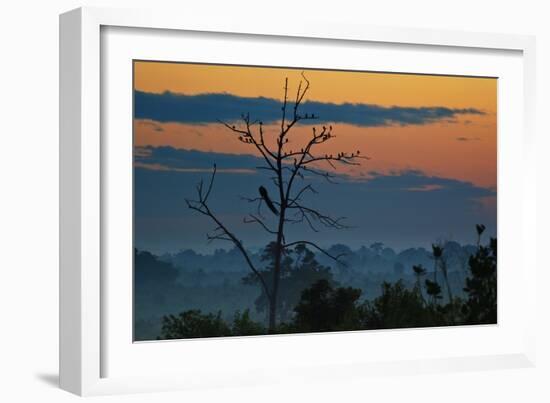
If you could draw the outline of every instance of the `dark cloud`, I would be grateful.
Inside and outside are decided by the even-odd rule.
[[[157,147],[149,146],[135,147],[134,157],[136,162],[142,165],[158,165],[176,170],[189,169],[197,169],[199,170],[212,169],[214,162],[220,169],[253,169],[257,166],[262,165],[263,160],[257,157],[248,154],[242,155],[204,152],[195,150],[177,149],[170,146],[161,146]]]
[[[317,177],[307,178],[307,183],[311,183],[319,193],[306,195],[304,202],[333,216],[347,216],[347,221],[353,228],[344,231],[324,230],[313,234],[307,226],[295,225],[289,227],[288,239],[311,238],[323,244],[342,243],[358,246],[369,240],[380,240],[398,248],[403,247],[428,245],[439,237],[451,236],[455,240],[472,242],[473,238],[472,230],[476,223],[485,223],[489,234],[496,234],[496,211],[481,206],[480,200],[497,196],[495,191],[459,180],[428,175],[416,169],[386,173],[372,172],[364,179],[340,176],[336,185]],[[257,227],[243,223],[244,214],[256,211],[257,206],[244,201],[242,197],[256,197],[259,185],[267,187],[270,192],[276,192],[268,174],[253,168],[261,165],[261,159],[248,155],[233,155],[174,149],[170,147],[140,147],[138,162],[148,166],[135,168],[135,237],[137,246],[159,250],[175,250],[188,247],[207,248],[205,232],[213,227],[207,219],[196,215],[186,207],[185,198],[195,198],[196,184],[202,180],[208,180],[211,167],[215,162],[219,170],[211,195],[211,207],[249,246],[263,246],[270,240],[270,236]],[[156,169],[155,164],[161,165],[167,169]],[[216,244],[209,247],[223,247],[228,245]],[[268,220],[274,218],[264,211]]]
[[[410,192],[429,192],[450,195],[454,195],[462,199],[472,199],[496,195],[494,191],[490,189],[476,186],[470,182],[466,182],[455,179],[427,175],[421,171],[417,170],[405,170],[403,171],[391,172],[388,174],[382,174],[378,173],[370,179],[364,181],[364,187],[370,191]]]
[[[276,121],[280,118],[282,104],[278,100],[262,97],[251,98],[222,93],[190,95],[178,94],[167,92],[160,94],[135,91],[134,95],[135,119],[148,119],[160,122],[175,122],[195,124],[206,124],[221,120],[229,122],[239,120],[242,113],[249,113],[252,118],[268,123]],[[455,109],[441,106],[429,107],[406,107],[394,106],[388,107],[372,104],[357,104],[349,103],[339,104],[309,101],[302,103],[302,113],[319,115],[319,122],[334,122],[347,123],[360,126],[419,125],[440,121],[451,121],[459,115],[467,115],[471,114],[482,115],[483,111],[472,108]]]
[[[460,136],[462,137],[457,137],[456,140],[462,142],[474,141],[478,141],[481,139],[477,137],[466,137]]]

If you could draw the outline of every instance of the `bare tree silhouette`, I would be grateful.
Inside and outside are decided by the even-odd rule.
[[[297,151],[289,150],[289,139],[292,129],[298,122],[319,119],[315,114],[300,114],[300,107],[311,85],[303,72],[293,104],[288,98],[288,78],[285,79],[282,115],[278,132],[269,143],[262,121],[251,119],[249,113],[241,115],[242,121],[237,125],[219,121],[236,136],[238,140],[253,147],[264,161],[264,165],[256,168],[272,173],[271,179],[276,188],[275,197],[270,197],[266,188],[261,185],[258,197],[247,197],[242,199],[257,205],[256,213],[250,213],[244,219],[245,223],[256,224],[275,238],[273,278],[270,285],[255,266],[240,239],[225,226],[208,205],[216,174],[215,164],[207,186],[201,181],[197,187],[198,200],[185,200],[188,207],[210,218],[216,225],[213,232],[207,234],[208,241],[219,240],[231,242],[241,253],[250,269],[258,278],[269,300],[269,333],[276,332],[277,302],[282,258],[288,248],[301,244],[310,246],[338,262],[342,255],[332,255],[314,242],[309,240],[299,240],[288,242],[285,236],[286,224],[305,223],[316,233],[319,226],[336,229],[349,228],[343,223],[344,217],[333,217],[303,203],[303,198],[308,193],[317,194],[312,184],[298,184],[297,178],[307,181],[305,174],[322,177],[329,182],[334,182],[334,175],[319,166],[325,162],[331,169],[336,169],[336,164],[359,165],[359,159],[369,159],[358,151],[350,153],[342,152],[321,155],[315,152],[318,146],[334,138],[332,126],[324,126],[320,129],[313,127],[311,138]],[[264,203],[274,215],[277,221],[276,227],[270,227],[260,209]]]

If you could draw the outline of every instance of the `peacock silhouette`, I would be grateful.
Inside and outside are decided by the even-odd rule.
[[[267,190],[264,186],[260,186],[259,188],[259,192],[262,198],[265,202],[268,207],[273,213],[274,215],[278,216],[279,214],[278,210],[276,208],[270,198],[268,194]]]

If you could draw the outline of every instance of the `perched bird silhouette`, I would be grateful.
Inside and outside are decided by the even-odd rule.
[[[262,186],[259,187],[259,192],[262,198],[265,202],[269,209],[277,216],[280,215],[278,211],[271,200],[269,196],[266,188]]]

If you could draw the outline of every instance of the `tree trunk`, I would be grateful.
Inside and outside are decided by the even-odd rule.
[[[269,311],[269,324],[268,331],[270,334],[275,333],[276,327],[276,321],[278,297],[278,293],[283,249],[283,236],[285,216],[285,206],[281,204],[275,251],[275,258],[273,276],[273,285],[271,291],[271,295]]]
[[[278,297],[278,293],[280,273],[283,249],[284,229],[286,207],[286,200],[283,182],[282,153],[282,149],[284,138],[284,127],[286,107],[287,88],[288,78],[285,82],[285,95],[281,125],[281,133],[278,140],[277,167],[277,182],[279,193],[280,208],[275,251],[275,258],[273,276],[273,283],[271,291],[271,298],[268,333],[273,334],[276,330],[276,320]],[[289,192],[290,188],[286,191]]]

